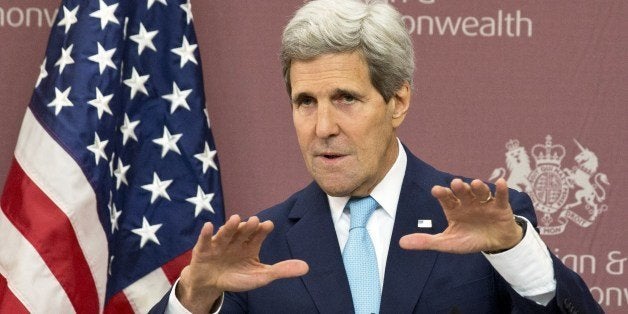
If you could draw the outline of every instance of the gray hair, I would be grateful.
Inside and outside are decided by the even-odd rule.
[[[290,67],[293,60],[308,60],[324,54],[359,51],[365,59],[368,65],[371,82],[387,102],[406,81],[412,86],[414,66],[414,54],[411,40],[399,13],[390,5],[382,1],[332,0],[314,0],[301,7],[285,27],[282,38],[281,59],[284,78],[288,93],[291,94]]]

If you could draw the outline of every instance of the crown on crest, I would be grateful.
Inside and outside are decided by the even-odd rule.
[[[517,149],[518,147],[519,149],[519,141],[516,139],[511,139],[506,143],[505,147],[506,147],[508,151],[512,151]]]
[[[552,145],[552,139],[551,135],[547,135],[545,145],[537,144],[533,146],[531,152],[535,160],[537,165],[546,164],[551,164],[560,165],[565,155],[565,149],[563,145]]]

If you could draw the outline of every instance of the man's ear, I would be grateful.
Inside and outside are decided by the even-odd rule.
[[[393,108],[392,121],[393,127],[396,128],[400,126],[404,119],[406,115],[409,108],[411,95],[411,90],[409,82],[404,82],[404,84],[398,89],[390,100],[392,103]]]

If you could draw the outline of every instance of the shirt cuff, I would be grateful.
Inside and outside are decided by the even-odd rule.
[[[170,291],[170,293],[167,306],[164,314],[191,314],[191,312],[186,309],[180,302],[177,298],[175,294],[176,288],[178,284],[179,280],[178,278]],[[217,302],[215,302],[211,312],[211,314],[218,314],[222,307],[224,300],[224,294],[223,292]]]
[[[519,217],[526,221],[527,227],[527,231],[523,239],[514,247],[506,251],[495,254],[483,254],[500,275],[505,279],[518,294],[539,304],[545,306],[554,298],[556,291],[556,281],[554,277],[554,272],[552,260],[545,244],[530,222],[524,217]]]

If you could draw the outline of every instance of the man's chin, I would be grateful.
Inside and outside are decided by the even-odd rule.
[[[351,196],[363,196],[368,195],[368,191],[364,192],[365,195],[361,195],[358,185],[345,182],[341,182],[328,180],[321,180],[315,178],[315,180],[321,189],[328,195],[336,197]]]
[[[320,180],[316,180],[319,186],[327,195],[333,196],[335,197],[350,196],[355,188],[353,187],[348,187],[344,185],[335,184],[326,182],[321,182]]]

